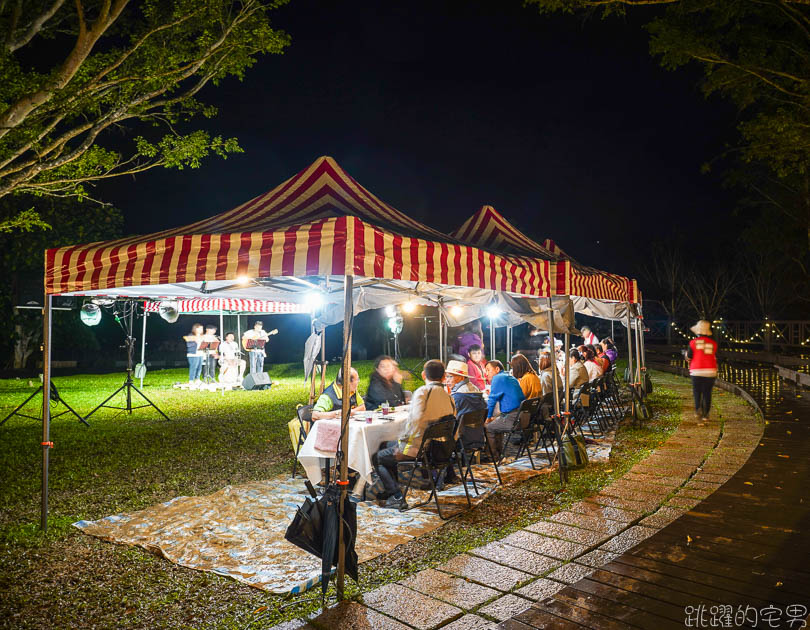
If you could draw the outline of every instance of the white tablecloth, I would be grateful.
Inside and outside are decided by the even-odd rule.
[[[360,412],[349,419],[348,452],[348,467],[357,472],[364,482],[369,482],[373,468],[371,457],[378,449],[381,442],[398,439],[408,417],[408,408],[400,407],[384,418],[380,412]],[[323,419],[315,422],[309,432],[306,439],[299,452],[298,457],[310,481],[314,484],[321,480],[320,458],[335,458],[335,452],[317,450],[314,446],[317,440],[318,427],[325,424],[340,425],[340,419]],[[366,421],[367,415],[372,417],[371,424]]]

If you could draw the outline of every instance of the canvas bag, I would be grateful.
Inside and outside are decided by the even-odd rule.
[[[566,434],[562,439],[562,447],[560,450],[560,466],[565,469],[571,470],[580,469],[586,467],[589,462],[584,439],[581,435],[576,435]]]

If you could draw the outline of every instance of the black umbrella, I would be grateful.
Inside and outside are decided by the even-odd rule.
[[[322,559],[322,592],[325,597],[332,571],[332,566],[337,566],[339,551],[338,545],[339,515],[339,506],[340,488],[332,482],[327,488],[322,496],[316,500],[307,498],[304,504],[299,507],[295,517],[285,533],[285,538],[300,548],[317,557]],[[346,549],[346,571],[353,580],[358,581],[358,560],[355,548],[355,541],[357,529],[356,514],[356,506],[349,501],[345,501],[343,519],[343,538]],[[313,498],[318,497],[308,483]]]

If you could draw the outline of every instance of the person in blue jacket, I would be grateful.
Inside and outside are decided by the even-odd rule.
[[[518,380],[506,372],[502,363],[497,360],[490,360],[486,366],[487,375],[491,380],[490,392],[487,404],[487,418],[485,427],[490,445],[495,453],[500,452],[500,445],[502,434],[511,430],[518,416],[520,406],[525,396]]]

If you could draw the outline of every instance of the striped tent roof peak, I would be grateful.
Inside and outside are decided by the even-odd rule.
[[[473,242],[484,248],[526,256],[537,256],[551,259],[555,258],[553,253],[527,236],[513,225],[491,205],[484,205],[457,229],[449,234],[453,237],[465,242]]]

